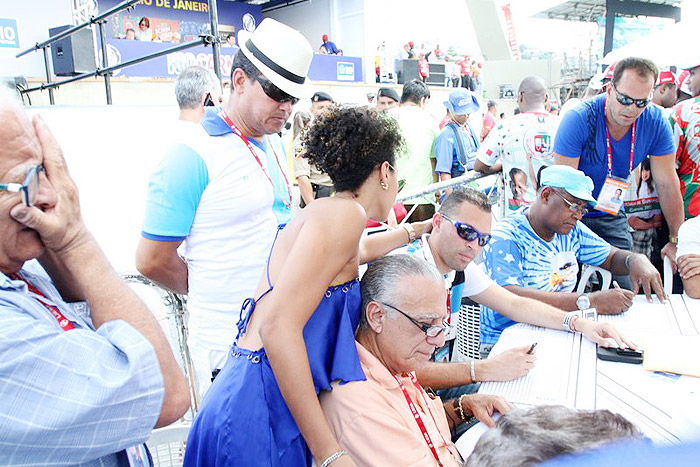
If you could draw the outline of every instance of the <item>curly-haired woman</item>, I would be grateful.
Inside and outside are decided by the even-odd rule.
[[[394,119],[364,108],[346,108],[326,113],[318,119],[305,138],[306,157],[331,177],[336,189],[336,196],[315,201],[306,208],[278,234],[268,260],[267,273],[263,276],[253,299],[245,301],[238,326],[238,336],[225,366],[212,385],[194,422],[187,445],[185,465],[288,466],[310,465],[313,454],[319,466],[353,466],[333,436],[322,412],[317,396],[320,391],[329,391],[331,381],[349,382],[365,379],[354,343],[354,332],[359,321],[361,300],[358,279],[358,263],[363,262],[369,253],[360,248],[360,239],[368,219],[385,220],[394,203],[398,188],[398,175],[393,167],[395,155],[403,141]]]

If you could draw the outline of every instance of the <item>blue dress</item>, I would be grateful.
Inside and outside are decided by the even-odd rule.
[[[184,462],[184,466],[311,466],[312,456],[282,396],[264,348],[254,351],[243,349],[234,344],[224,367],[217,376],[205,397],[189,434]],[[331,381],[349,382],[365,380],[355,345],[354,333],[360,320],[361,302],[359,281],[355,279],[349,282],[328,288],[323,298],[304,328],[303,335],[316,393],[331,390]],[[238,338],[244,333],[257,301],[251,298],[244,301],[238,326]],[[267,276],[269,288],[259,299],[273,289],[269,276],[269,257]]]

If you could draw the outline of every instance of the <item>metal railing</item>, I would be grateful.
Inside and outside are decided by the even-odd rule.
[[[127,0],[110,9],[80,24],[52,36],[48,39],[31,47],[17,54],[16,59],[39,49],[43,51],[46,74],[46,83],[42,83],[38,86],[19,90],[23,94],[48,89],[50,104],[55,105],[54,88],[90,77],[99,76],[104,77],[107,104],[112,105],[111,83],[110,78],[113,71],[130,66],[165,55],[199,45],[211,45],[213,49],[214,69],[216,76],[221,78],[220,59],[220,45],[218,35],[218,14],[215,1],[209,1],[209,10],[212,33],[200,35],[198,39],[181,44],[122,63],[112,66],[108,65],[106,37],[104,27],[109,17],[121,11],[132,8],[142,0]],[[93,71],[79,74],[60,81],[52,81],[49,57],[49,49],[51,44],[94,24],[98,25],[102,56],[102,64]]]
[[[404,202],[415,199],[422,199],[436,206],[438,205],[435,194],[445,190],[463,187],[470,187],[479,189],[485,186],[489,187],[486,193],[493,206],[500,202],[500,175],[489,175],[471,170],[465,173],[464,175],[440,182],[438,182],[419,188],[411,190],[405,190],[399,193],[396,200],[398,202]],[[415,203],[404,219],[404,223],[419,205]],[[481,183],[476,183],[478,179]]]

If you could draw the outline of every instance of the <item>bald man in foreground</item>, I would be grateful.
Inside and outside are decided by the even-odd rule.
[[[189,395],[185,380],[159,324],[144,304],[118,276],[82,220],[77,189],[69,174],[60,148],[43,120],[37,117],[30,121],[17,101],[5,91],[0,91],[0,234],[0,424],[0,465],[45,465],[102,466],[144,465],[133,463],[138,459],[148,459],[144,444],[153,428],[167,425],[179,419],[189,406]]]

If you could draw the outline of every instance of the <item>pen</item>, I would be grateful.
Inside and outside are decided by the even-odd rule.
[[[534,351],[536,346],[537,346],[537,342],[536,342],[532,344],[527,354],[533,354]]]

